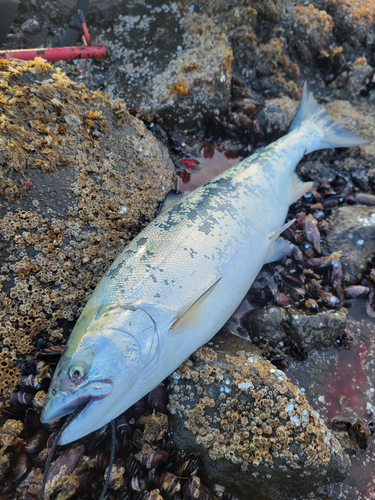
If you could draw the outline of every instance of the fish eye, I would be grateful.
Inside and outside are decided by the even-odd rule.
[[[85,371],[83,366],[79,364],[72,366],[69,371],[69,375],[70,379],[72,382],[76,382],[83,378],[85,374]]]

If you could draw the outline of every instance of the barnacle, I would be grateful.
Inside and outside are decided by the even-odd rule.
[[[273,368],[271,364],[257,355],[250,358],[245,351],[240,351],[233,355],[225,354],[229,369],[222,365],[223,371],[217,377],[215,367],[207,361],[207,345],[204,358],[199,351],[194,354],[197,363],[198,379],[194,386],[187,383],[191,369],[188,361],[181,365],[171,378],[173,382],[169,405],[170,414],[178,413],[184,420],[184,424],[195,436],[196,443],[202,444],[206,448],[211,459],[216,460],[223,458],[240,465],[243,470],[248,470],[250,465],[257,467],[262,463],[267,464],[279,457],[284,457],[291,468],[298,467],[292,448],[297,444],[305,456],[306,466],[316,467],[330,461],[333,436],[322,425],[318,414],[311,409],[303,393],[290,383],[282,372]],[[199,397],[198,387],[203,387],[206,394],[214,394],[218,389],[220,396],[215,399],[209,396]],[[236,390],[230,391],[231,386],[241,389],[240,393]],[[212,351],[212,361],[216,356],[216,352]],[[219,386],[228,388],[222,391]]]

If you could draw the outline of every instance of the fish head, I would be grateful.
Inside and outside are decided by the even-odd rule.
[[[100,428],[125,410],[123,402],[135,382],[139,385],[139,379],[152,372],[158,357],[158,337],[155,323],[151,316],[142,309],[131,306],[114,305],[110,307],[102,307],[95,311],[83,312],[72,332],[71,336],[55,371],[41,416],[41,422],[46,423],[51,422],[71,413],[84,404],[85,408],[71,421],[60,437],[59,444],[66,444],[82,437]],[[145,387],[148,384],[145,376]]]

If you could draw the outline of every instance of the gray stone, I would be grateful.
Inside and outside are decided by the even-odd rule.
[[[285,340],[287,338],[286,329],[289,322],[289,317],[285,308],[275,306],[260,309],[256,309],[245,314],[241,317],[241,322],[252,338],[262,335],[268,339],[277,341],[278,342]]]
[[[170,61],[166,69],[154,78],[151,106],[157,113],[184,128],[190,128],[196,125],[213,112],[222,112],[228,108],[230,99],[231,65],[233,57],[232,50],[227,39],[221,30],[205,15],[198,15],[190,11],[184,15],[183,25],[184,29],[183,42],[183,47]]]
[[[287,310],[290,321],[289,334],[292,340],[300,347],[310,351],[317,349],[331,347],[334,343],[337,337],[344,331],[347,314],[347,310],[341,307],[331,310],[323,310],[316,313],[311,313],[291,307]]]
[[[350,435],[345,432],[334,432],[333,434],[340,443],[343,449],[349,456],[353,456],[359,451],[359,447],[357,443]]]
[[[337,337],[344,331],[347,313],[346,309],[341,307],[332,310],[328,309],[323,309],[316,313],[312,313],[292,307],[284,308],[275,306],[250,311],[242,317],[241,322],[252,338],[259,336],[279,342],[284,340],[288,337],[300,347],[309,351],[316,349],[331,347],[334,343]]]
[[[13,120],[2,131],[0,139],[0,166],[8,165],[0,174],[0,284],[0,397],[8,398],[18,382],[20,372],[14,363],[34,351],[34,344],[41,333],[53,342],[61,341],[79,315],[85,302],[108,267],[131,239],[153,218],[166,192],[174,186],[175,177],[173,164],[167,150],[147,129],[143,123],[129,114],[122,103],[111,104],[108,99],[77,84],[42,60],[29,62],[11,59],[3,69],[3,78],[9,78],[9,84],[2,91],[2,99],[9,101],[8,111]],[[12,140],[13,130],[22,131],[14,148]],[[48,106],[48,112],[42,122],[40,113]],[[20,94],[18,100],[11,100],[16,92]],[[34,96],[30,104],[28,95]]]
[[[350,149],[350,156],[349,160],[353,160],[354,163],[348,167],[344,167],[348,159],[345,159],[336,166],[337,171],[341,171],[343,165],[343,169],[351,172],[365,170],[369,170],[375,160],[375,121],[373,117],[375,110],[374,106],[366,100],[354,107],[349,101],[343,100],[338,100],[327,103],[325,106],[328,113],[334,120],[348,127],[361,137],[369,140],[369,144],[364,146],[356,147]]]
[[[306,46],[310,50],[313,55],[318,56],[319,54],[323,54],[325,47],[331,35],[333,26],[333,19],[323,10],[316,9],[312,4],[306,5],[297,4],[294,8],[291,9],[290,15],[293,21],[293,28],[296,47],[302,44]]]
[[[351,206],[343,206],[334,211],[328,220],[329,224],[327,232],[327,242],[330,252],[338,251],[342,251],[341,259],[343,268],[343,278],[345,283],[349,285],[358,283],[367,264],[368,259],[374,254],[375,234],[375,208],[361,205],[355,205]]]
[[[261,126],[268,136],[276,137],[280,137],[287,132],[297,111],[299,104],[299,102],[288,97],[284,95],[284,97],[273,99],[266,101],[262,110],[257,117]]]
[[[308,403],[304,394],[279,370],[261,356],[258,349],[248,341],[221,331],[208,345],[200,349],[170,377],[170,422],[174,445],[183,450],[199,454],[202,458],[202,469],[199,476],[210,485],[222,484],[240,500],[279,500],[308,494],[322,484],[341,481],[347,476],[350,460],[343,452],[341,446]]]
[[[366,81],[372,74],[374,70],[368,63],[365,57],[361,57],[356,60],[352,65],[347,84],[346,89],[350,98],[361,94],[362,91],[366,89]]]
[[[360,0],[326,0],[327,8],[332,16],[334,21],[334,33],[342,42],[350,43],[355,47],[364,42],[367,36],[373,34],[373,25],[375,18],[375,12],[372,2]]]

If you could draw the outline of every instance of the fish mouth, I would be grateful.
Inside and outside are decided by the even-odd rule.
[[[109,381],[101,381],[91,381],[72,390],[57,392],[52,391],[48,395],[40,419],[42,423],[48,423],[59,419],[73,412],[79,407],[85,404],[89,405],[91,400],[98,400],[110,395],[113,389],[113,383]]]
[[[69,422],[64,429],[59,437],[58,444],[62,446],[78,440],[101,428],[114,418],[116,418],[122,411],[117,409],[118,397],[117,399],[116,394],[112,394],[108,399],[104,398],[93,398],[86,403],[82,409],[77,411],[77,413]]]

